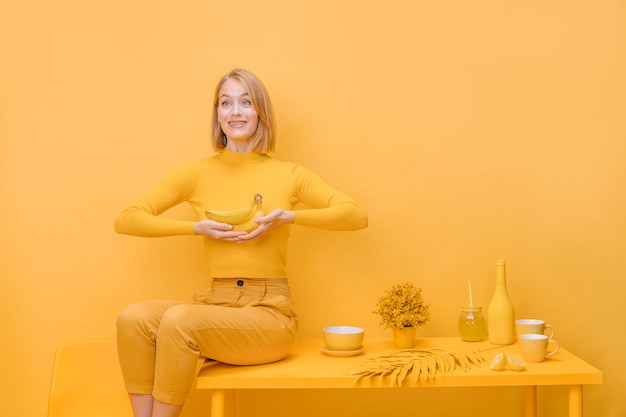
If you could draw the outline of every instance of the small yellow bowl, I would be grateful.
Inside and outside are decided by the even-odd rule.
[[[335,351],[353,351],[361,348],[364,337],[364,329],[359,327],[351,326],[331,326],[323,328],[323,339],[327,349]]]

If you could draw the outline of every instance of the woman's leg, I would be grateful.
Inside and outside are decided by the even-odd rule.
[[[160,402],[156,400],[154,402],[153,414],[152,417],[178,417],[183,409],[183,405],[168,404]]]
[[[126,308],[118,317],[118,346],[120,361],[127,389],[131,396],[135,417],[174,417],[178,415],[196,376],[198,359],[202,356],[228,363],[244,365],[266,363],[281,359],[288,354],[296,335],[297,322],[286,283],[276,284],[246,280],[236,280],[231,283],[214,285],[206,296],[205,303],[188,304],[169,301],[150,301],[135,303]]]
[[[154,400],[151,394],[129,394],[129,396],[134,417],[152,417],[152,413]]]
[[[155,384],[153,394],[157,400],[170,404],[182,404],[194,381],[197,371],[197,362],[199,357],[206,357],[222,362],[241,365],[248,365],[272,362],[284,358],[290,350],[296,335],[297,321],[291,308],[290,299],[282,294],[286,286],[280,288],[278,293],[271,288],[267,292],[264,283],[248,285],[247,280],[245,286],[227,289],[221,295],[219,290],[212,293],[213,301],[228,300],[224,305],[204,304],[184,304],[171,307],[164,314],[159,327],[155,367]]]
[[[134,417],[178,417],[183,407],[182,405],[175,405],[167,404],[154,400],[153,395],[137,394],[129,394]]]
[[[135,417],[153,417],[153,404],[154,400],[152,393],[154,382],[154,363],[156,355],[156,337],[162,316],[167,309],[181,303],[174,301],[146,301],[134,303],[128,306],[119,314],[117,322],[117,340],[119,360],[127,391],[129,392],[132,409]]]

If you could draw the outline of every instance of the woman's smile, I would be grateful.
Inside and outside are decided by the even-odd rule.
[[[246,121],[242,120],[232,120],[234,121],[229,121],[228,124],[232,127],[237,128],[244,127],[247,123]]]

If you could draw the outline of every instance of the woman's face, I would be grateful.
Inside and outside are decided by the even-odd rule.
[[[228,140],[228,145],[229,149],[243,151],[248,150],[249,140],[257,130],[259,119],[258,115],[252,103],[251,98],[243,84],[236,79],[230,78],[223,83],[219,91],[217,110],[218,121]]]

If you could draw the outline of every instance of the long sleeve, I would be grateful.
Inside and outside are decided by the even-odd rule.
[[[329,230],[338,230],[350,231],[362,229],[368,226],[368,218],[365,210],[352,199],[332,187],[312,172],[295,164],[293,173],[297,185],[296,192],[299,201],[310,207],[310,209],[294,210],[295,219],[293,224]]]
[[[166,210],[188,199],[195,183],[196,167],[198,163],[190,163],[181,167],[168,176],[154,188],[138,198],[120,213],[116,219],[114,226],[117,233],[146,237],[161,237],[179,235],[194,235],[194,221],[171,219],[160,216]]]

